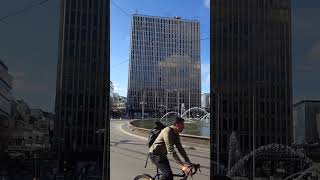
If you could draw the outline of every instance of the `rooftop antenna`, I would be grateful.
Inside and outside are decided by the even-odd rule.
[[[135,8],[134,14],[138,14],[138,10],[136,9]]]

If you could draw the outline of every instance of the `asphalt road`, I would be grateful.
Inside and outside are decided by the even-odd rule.
[[[111,120],[110,128],[111,140],[110,138],[111,152],[110,150],[111,156],[110,166],[111,176],[111,180],[131,180],[137,175],[143,173],[154,175],[156,171],[155,167],[149,159],[148,163],[147,168],[144,167],[147,155],[148,149],[146,145],[147,140],[143,137],[131,134],[123,128],[127,123],[129,121],[119,120]],[[201,173],[199,172],[193,176],[193,180],[206,180],[210,179],[210,153],[209,149],[200,149],[196,147],[186,147],[186,151],[192,163],[201,163]],[[169,158],[172,169],[175,174],[181,172],[178,168],[177,164]]]

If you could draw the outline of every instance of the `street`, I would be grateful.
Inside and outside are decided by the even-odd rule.
[[[111,137],[110,144],[111,148],[110,153],[111,157],[110,166],[110,180],[129,180],[133,179],[136,175],[140,174],[145,173],[149,174],[153,176],[156,172],[156,168],[149,159],[148,163],[147,168],[144,167],[147,156],[148,149],[146,145],[147,140],[146,138],[134,135],[131,135],[122,128],[129,121],[121,120],[111,120],[110,127],[110,131]],[[186,147],[186,151],[192,163],[201,163],[201,173],[199,172],[195,175],[193,177],[194,180],[206,180],[210,179],[210,158],[209,160],[210,153],[209,149],[187,148]],[[169,156],[169,160],[174,174],[175,173],[180,173],[181,172],[175,162],[174,163]]]

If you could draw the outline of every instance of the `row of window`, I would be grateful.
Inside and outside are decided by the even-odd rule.
[[[286,130],[288,125],[287,121],[285,119],[281,119],[277,120],[276,119],[272,117],[264,116],[264,118],[256,118],[255,121],[255,129],[257,130],[257,134],[272,132],[280,132],[280,133]],[[252,119],[248,118],[241,118],[235,117],[233,118],[223,118],[223,119],[220,123],[221,129],[225,131],[243,131],[245,132],[251,129],[252,129]]]
[[[65,36],[65,40],[74,41],[76,40],[81,42],[82,43],[94,43],[97,41],[98,33],[96,29],[97,28],[88,28],[90,29],[84,28],[78,28],[70,26],[67,26],[70,28],[66,31]]]
[[[150,23],[156,23],[160,24],[158,23],[164,24],[162,23],[167,24],[181,24],[188,25],[190,24],[192,26],[198,26],[199,24],[199,22],[188,21],[175,19],[169,19],[168,17],[168,19],[153,17],[134,16],[133,15],[133,20],[134,22],[147,23],[147,22]]]
[[[258,147],[269,144],[273,143],[286,144],[289,142],[289,141],[286,135],[277,136],[275,135],[256,135],[255,138],[255,146]],[[252,140],[253,140],[251,135],[244,135],[240,134],[238,138],[239,145],[241,150],[245,150],[252,149],[253,143],[252,145]],[[229,150],[228,143],[230,138],[230,134],[223,133],[225,134],[221,135],[220,136],[220,144],[221,144],[220,148],[223,150]]]
[[[132,35],[132,40],[136,40],[153,41],[158,41],[162,42],[171,41],[182,41],[185,43],[191,43],[189,44],[195,43],[199,43],[199,35],[186,34],[176,33],[158,33],[150,32],[138,31],[140,32],[135,31],[131,33]]]
[[[64,47],[64,56],[68,57],[85,58],[92,59],[96,59],[96,58],[98,54],[97,46],[95,45],[82,45],[82,46],[74,44],[75,43],[69,42],[71,43],[66,43]]]
[[[177,43],[191,45],[199,44],[200,42],[200,40],[195,37],[177,36],[169,35],[171,34],[161,36],[157,35],[149,35],[143,36],[138,34],[138,35],[133,34],[131,38],[132,38],[133,43],[151,43],[149,44],[157,43],[163,43],[161,44],[168,43]]]
[[[155,50],[159,51],[160,48],[164,49],[168,49],[173,48],[171,49],[181,48],[186,49],[195,50],[199,51],[199,44],[191,43],[185,43],[178,40],[168,41],[151,41],[153,40],[148,41],[148,39],[144,40],[134,40],[131,45],[133,45],[130,47],[137,49],[147,49],[151,50],[151,48]]]
[[[87,11],[85,10],[91,11],[89,10],[95,11],[96,11],[96,10],[98,6],[98,3],[101,1],[95,0],[68,0],[70,1],[65,1],[66,3],[66,7],[67,11],[74,10],[80,10]]]
[[[153,33],[170,34],[180,34],[189,35],[198,34],[199,32],[199,28],[197,27],[190,27],[192,26],[185,27],[167,26],[161,26],[163,25],[156,27],[158,26],[146,26],[134,25],[132,28],[132,32],[139,33],[143,32],[148,33]]]
[[[68,25],[82,26],[97,27],[98,23],[98,18],[97,14],[88,13],[84,13],[72,11],[68,11],[70,12],[65,16],[65,24]]]

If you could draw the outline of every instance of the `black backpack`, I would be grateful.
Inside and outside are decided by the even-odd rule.
[[[148,139],[147,146],[150,148],[153,144],[156,139],[160,133],[162,129],[164,129],[166,126],[159,121],[156,121],[155,123],[155,127],[154,125],[153,129],[150,130]],[[148,157],[149,159],[149,155],[148,153],[145,165],[145,169],[147,167]]]
[[[148,140],[147,146],[150,148],[153,144],[156,139],[160,133],[162,129],[164,129],[166,126],[159,121],[156,121],[155,123],[155,127],[154,125],[153,129],[150,130]]]

